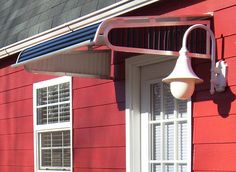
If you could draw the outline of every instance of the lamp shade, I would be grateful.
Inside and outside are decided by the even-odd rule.
[[[162,81],[166,83],[170,83],[170,87],[172,95],[176,98],[179,99],[188,99],[193,93],[195,86],[195,84],[201,83],[204,81],[198,77],[193,71],[191,65],[191,59],[185,54],[187,53],[180,52],[180,55],[173,70],[170,75],[163,79]]]

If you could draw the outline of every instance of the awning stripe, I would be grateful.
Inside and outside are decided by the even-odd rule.
[[[19,57],[17,63],[20,63],[29,60],[33,58],[51,53],[62,49],[67,48],[74,45],[79,44],[86,41],[93,41],[94,38],[97,30],[100,24],[101,23],[97,23],[97,24],[92,25],[85,28],[80,29],[59,37],[53,39],[40,44],[34,46],[23,51],[22,52]]]

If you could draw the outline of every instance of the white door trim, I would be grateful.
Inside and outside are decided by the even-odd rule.
[[[173,59],[173,58],[167,56],[163,57],[151,55],[140,55],[127,59],[126,60],[126,80],[125,84],[126,96],[126,172],[141,172],[141,144],[140,146],[141,140],[141,133],[140,129],[141,121],[140,101],[141,93],[140,95],[141,86],[140,81],[141,83],[140,71],[141,73],[141,67],[147,65],[156,63]],[[190,172],[191,170],[191,157],[192,153],[190,153],[188,159],[190,163],[188,170]],[[191,106],[191,101],[189,101],[188,106],[188,110],[192,115]],[[193,143],[190,142],[188,146],[190,151]],[[189,135],[190,139],[193,131],[189,131]],[[189,114],[189,118],[193,117]],[[189,128],[191,128],[191,124],[189,124]]]

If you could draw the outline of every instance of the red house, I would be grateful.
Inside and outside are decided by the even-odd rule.
[[[235,85],[236,47],[236,0],[230,0],[130,0],[67,0],[44,0],[40,1],[30,0],[21,1],[3,0],[0,4],[0,129],[0,172],[57,172],[61,171],[76,172],[208,172],[229,172],[236,171],[236,115]],[[190,31],[185,43],[187,49],[185,61],[179,61],[179,65],[189,65],[192,58],[192,72],[190,65],[187,72],[178,72],[178,77],[172,76],[170,85],[161,81],[174,69],[186,30],[192,26],[197,27]],[[188,95],[181,91],[185,82],[190,83],[191,90],[187,87]],[[215,69],[214,54],[216,52],[216,60],[220,66]],[[187,100],[174,99],[173,95],[187,98]],[[194,88],[194,82],[200,82],[202,78],[205,81]],[[193,78],[181,77],[190,72]],[[177,70],[186,71],[185,66]],[[224,88],[224,78],[227,82],[226,88]],[[223,82],[218,82],[217,77]]]

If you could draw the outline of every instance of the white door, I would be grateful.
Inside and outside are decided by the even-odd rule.
[[[141,172],[191,172],[191,112],[190,101],[181,101],[174,99],[170,92],[169,85],[162,82],[161,80],[171,72],[175,64],[175,59],[163,62],[141,66],[140,65],[141,96],[140,100],[141,104],[141,108],[140,112],[141,118],[140,130],[141,134]]]

